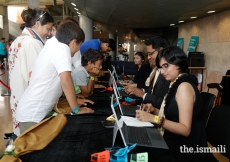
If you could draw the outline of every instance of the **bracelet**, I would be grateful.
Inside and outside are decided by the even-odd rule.
[[[71,115],[75,115],[79,113],[80,112],[80,108],[81,107],[77,106],[76,107],[72,109]]]
[[[155,115],[154,116],[154,122],[152,123],[158,124],[159,120],[159,116]]]
[[[163,117],[162,116],[158,125],[158,128],[161,128],[164,124],[165,118]]]
[[[96,79],[94,77],[90,76],[90,80],[94,81]]]

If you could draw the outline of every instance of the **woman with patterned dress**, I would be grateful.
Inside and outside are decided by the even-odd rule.
[[[54,20],[52,16],[48,12],[41,10],[32,9],[28,9],[23,11],[21,15],[24,22],[21,26],[22,31],[21,35],[17,37],[11,45],[9,49],[9,54],[8,58],[9,66],[9,76],[11,92],[11,96],[10,101],[12,113],[13,120],[14,134],[19,135],[19,124],[15,118],[17,106],[23,93],[28,86],[33,66],[37,57],[44,45],[44,41],[49,33],[52,27]]]

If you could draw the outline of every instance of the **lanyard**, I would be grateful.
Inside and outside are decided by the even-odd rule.
[[[40,41],[41,41],[41,42],[44,46],[44,43],[38,35],[31,29],[27,28],[27,29],[33,37]]]

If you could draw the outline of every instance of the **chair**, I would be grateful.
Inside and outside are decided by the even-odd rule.
[[[220,84],[223,88],[222,91],[221,99],[221,103],[222,105],[226,105],[230,106],[230,102],[229,98],[230,94],[230,75],[226,75],[224,76],[223,77],[223,78]]]
[[[204,115],[204,120],[205,124],[207,123],[208,119],[209,116],[214,104],[214,101],[216,97],[214,94],[206,92],[201,92],[202,102],[203,100]]]
[[[127,75],[135,75],[137,71],[137,64],[136,66],[134,62],[124,62],[124,74]]]
[[[230,68],[226,73],[226,75],[230,75]]]
[[[224,152],[220,152],[223,155],[229,159],[230,159],[230,117],[230,106],[222,105],[217,105],[219,106],[215,106],[212,110],[207,124],[206,127],[207,141],[214,147],[219,148],[219,152],[222,146],[222,151],[226,151]]]
[[[222,84],[216,83],[209,83],[208,85],[207,83],[208,91],[209,93],[209,89],[217,89],[218,91],[218,92],[215,102],[215,106],[218,105],[222,104],[221,103],[221,100],[223,88],[221,85]],[[226,74],[224,75],[230,75],[230,70],[227,70]]]

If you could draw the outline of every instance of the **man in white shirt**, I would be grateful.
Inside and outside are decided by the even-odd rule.
[[[29,85],[25,92],[21,98],[20,102],[17,108],[16,118],[20,123],[20,133],[21,133],[30,127],[41,121],[46,115],[49,112],[53,109],[62,94],[62,89],[65,94],[70,106],[75,114],[87,113],[91,113],[94,111],[86,107],[82,108],[79,108],[71,76],[71,58],[79,49],[81,44],[84,40],[85,37],[82,29],[72,21],[63,21],[59,26],[57,30],[56,36],[47,41],[44,47],[40,53],[37,59],[33,69],[32,74]]]

